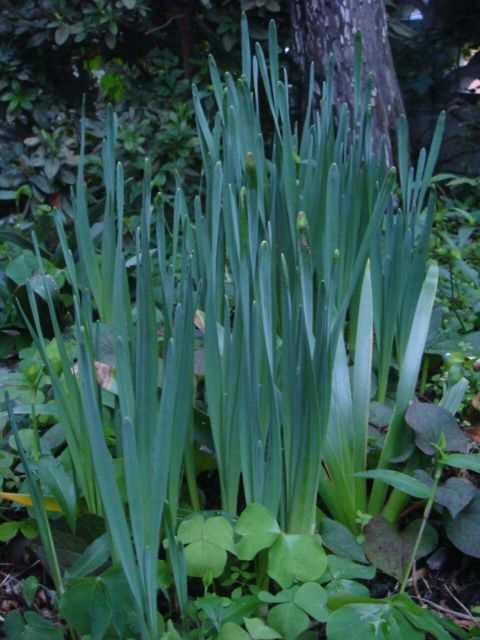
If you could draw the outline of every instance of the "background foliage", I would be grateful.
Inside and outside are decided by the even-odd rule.
[[[71,211],[69,194],[77,161],[78,136],[77,123],[83,95],[88,94],[87,112],[89,119],[87,146],[92,154],[88,171],[90,180],[98,181],[98,153],[107,103],[112,102],[120,116],[119,137],[130,167],[141,170],[144,156],[148,154],[152,162],[154,186],[172,191],[177,170],[187,182],[196,178],[195,140],[190,92],[190,82],[206,84],[208,52],[220,53],[220,61],[234,67],[240,62],[238,53],[239,2],[230,0],[217,9],[209,2],[157,3],[146,0],[72,0],[4,2],[0,30],[0,115],[4,123],[0,129],[0,187],[2,200],[16,201],[17,209],[39,213],[38,207],[47,203]],[[277,0],[242,2],[243,9],[254,9],[252,37],[263,39],[269,17],[281,9]],[[140,195],[133,190],[131,200]],[[12,213],[9,204],[3,212]]]
[[[197,167],[189,83],[207,84],[207,53],[214,53],[221,67],[226,64],[232,69],[239,65],[239,9],[248,11],[253,39],[264,40],[269,18],[275,15],[282,42],[288,44],[288,2],[284,0],[226,0],[221,3],[204,0],[156,3],[149,0],[7,0],[2,3],[0,41],[0,197],[7,205],[0,208],[5,216],[15,208],[41,214],[43,205],[61,205],[68,213],[78,145],[77,122],[83,94],[88,94],[88,150],[93,153],[88,171],[91,180],[99,182],[97,151],[102,134],[106,103],[112,102],[120,116],[119,138],[123,141],[123,152],[133,169],[141,169],[145,153],[152,159],[154,186],[172,188],[177,170],[187,182],[196,180]],[[451,114],[443,154],[445,163],[460,160],[462,173],[471,170],[478,144],[478,96],[467,89],[471,80],[479,75],[479,54],[471,56],[480,42],[478,6],[471,1],[458,13],[452,0],[434,0],[427,5],[403,0],[389,0],[390,32],[398,72],[411,122],[411,132],[414,149],[429,141],[435,119],[442,108]],[[460,67],[461,59],[469,64]],[[140,195],[133,190],[132,199]]]

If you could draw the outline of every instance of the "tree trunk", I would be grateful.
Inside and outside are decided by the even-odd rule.
[[[166,6],[171,15],[171,19],[174,18],[177,23],[180,40],[182,55],[182,66],[186,78],[191,79],[193,74],[190,62],[192,54],[193,39],[192,30],[192,11],[194,3],[189,0],[167,0]]]
[[[388,36],[385,6],[383,0],[290,0],[290,11],[292,27],[292,57],[299,70],[302,87],[307,86],[311,61],[315,63],[315,92],[318,97],[324,79],[330,52],[335,56],[335,99],[337,106],[347,102],[352,107],[353,100],[354,34],[360,30],[362,37],[362,76],[365,81],[368,74],[372,74],[374,79],[373,99],[374,109],[372,133],[374,149],[378,152],[384,138],[388,162],[393,164],[396,120],[405,111],[394,67]]]

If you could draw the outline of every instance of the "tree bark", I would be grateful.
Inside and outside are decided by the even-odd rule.
[[[351,106],[353,101],[354,53],[354,36],[356,31],[360,31],[362,36],[362,77],[364,82],[369,73],[374,76],[372,98],[374,105],[372,133],[374,149],[379,152],[384,139],[388,163],[393,164],[396,122],[400,114],[404,113],[404,107],[393,63],[392,55],[388,38],[386,12],[383,0],[290,0],[290,12],[292,28],[291,54],[294,64],[298,67],[301,83],[305,88],[308,83],[310,62],[315,63],[315,95],[319,95],[326,71],[330,52],[335,56],[335,99],[337,107],[346,102]]]
[[[180,40],[182,55],[182,66],[186,78],[191,79],[193,74],[190,62],[192,54],[193,39],[192,24],[192,11],[194,3],[190,0],[167,0],[166,5],[173,19],[174,17],[177,23]]]

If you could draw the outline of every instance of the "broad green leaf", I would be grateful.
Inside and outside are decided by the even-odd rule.
[[[14,538],[17,534],[19,530],[19,523],[14,521],[10,522],[5,522],[0,525],[0,541],[4,542],[8,542]]]
[[[15,284],[19,286],[23,285],[30,279],[37,268],[37,260],[34,254],[30,251],[24,251],[21,255],[11,260],[5,269],[5,275],[12,280]]]
[[[161,636],[161,640],[182,640],[182,638],[175,628],[172,621],[168,619],[167,626],[167,631]]]
[[[235,550],[233,540],[233,529],[230,523],[223,516],[215,516],[217,517],[208,518],[205,523],[203,534],[204,539],[216,544],[223,549],[235,554]]]
[[[285,640],[296,640],[300,634],[308,628],[309,624],[309,619],[305,612],[293,603],[285,603],[274,606],[269,612],[267,620],[269,626],[278,631]]]
[[[224,624],[220,630],[217,640],[250,640],[251,636],[238,625],[233,623],[227,622],[229,623]]]
[[[345,580],[334,580],[325,584],[325,588],[328,598],[328,606],[332,609],[336,609],[346,603],[351,603],[353,599],[364,599],[369,597],[370,593],[368,587],[352,580]]]
[[[284,589],[276,593],[270,593],[267,591],[259,591],[257,595],[258,595],[258,599],[262,602],[267,602],[270,604],[279,604],[283,602],[293,602],[295,595],[296,591],[299,587],[293,587],[290,589]]]
[[[48,158],[45,162],[44,169],[46,177],[50,180],[53,180],[60,168],[60,160],[57,158]]]
[[[68,25],[64,26],[62,25],[56,29],[55,32],[54,36],[55,40],[55,43],[59,46],[63,45],[69,37],[70,33],[70,30]]]
[[[281,639],[282,637],[277,631],[265,624],[263,620],[259,618],[245,618],[244,622],[248,632],[252,640],[272,640]]]
[[[20,530],[23,536],[28,540],[33,540],[39,536],[39,532],[37,524],[35,518],[28,518],[20,523]]]
[[[288,589],[285,589],[276,593],[272,593],[264,591],[261,591],[257,594],[260,601],[271,604],[276,604],[288,602],[293,602],[297,591],[299,587],[295,586]]]
[[[416,398],[408,408],[405,418],[408,425],[415,431],[416,437],[416,444],[422,451],[428,455],[432,455],[436,452],[431,443],[437,444],[442,433],[446,441],[445,450],[466,453],[468,450],[468,441],[458,425],[457,421],[453,415],[446,409],[440,406],[429,403],[420,402]]]
[[[215,578],[221,575],[225,567],[227,559],[227,555],[225,550],[217,545],[207,540],[201,540],[188,544],[185,548],[184,552],[186,564],[187,572],[189,576],[203,578],[209,570],[213,578]]]
[[[197,515],[192,518],[183,521],[180,525],[178,532],[178,537],[185,546],[185,557],[188,574],[194,577],[203,577],[210,570],[213,577],[218,577],[223,571],[227,560],[226,550],[234,552],[233,537],[233,530],[229,522],[223,516],[218,516],[205,520],[203,516]]]
[[[157,563],[157,582],[161,590],[167,595],[168,590],[172,585],[172,574],[167,562],[164,560],[159,559]]]
[[[363,547],[368,558],[379,570],[400,580],[403,578],[410,557],[417,537],[420,521],[413,521],[402,531],[397,531],[395,527],[379,516],[375,516],[364,528],[365,540]],[[434,550],[438,542],[438,536],[434,528],[427,524],[416,557],[419,558],[429,554]]]
[[[235,533],[241,537],[240,541],[235,545],[235,550],[237,557],[241,560],[252,560],[259,551],[269,548],[277,539],[281,532],[278,523],[272,513],[263,505],[252,503],[246,507],[240,516],[235,526]]]
[[[325,605],[327,604],[327,593],[320,585],[314,582],[307,582],[300,586],[295,595],[294,603],[314,619],[321,622],[325,622],[328,618],[329,612]]]
[[[296,535],[282,533],[270,549],[268,556],[268,574],[285,589],[289,587],[295,581],[305,582],[315,580],[321,577],[327,567],[327,557],[318,536]]]
[[[0,229],[0,239],[3,241],[7,241],[24,249],[33,250],[33,245],[30,239],[26,237],[23,233],[14,230]],[[50,253],[45,249],[41,249],[41,254],[46,257],[50,257]],[[0,200],[2,199],[0,195]]]
[[[77,578],[69,585],[61,599],[59,605],[61,615],[80,635],[91,634],[93,638],[102,638],[101,631],[104,635],[112,617],[112,611],[107,596],[105,583],[102,578]]]
[[[25,449],[26,453],[30,454],[33,447],[34,434],[32,428],[27,428],[19,430],[19,437],[23,448]],[[12,434],[9,438],[9,446],[17,452],[18,448],[15,437]]]
[[[36,576],[28,576],[23,583],[23,595],[28,606],[31,607],[33,603],[36,594],[40,586],[40,584]]]
[[[328,555],[328,573],[330,573],[333,580],[358,579],[370,580],[374,578],[376,571],[374,566],[370,565],[361,565],[333,555]]]
[[[449,510],[451,517],[455,518],[470,502],[478,491],[474,485],[467,481],[456,477],[451,477],[444,483],[438,486],[435,492],[434,502],[445,507]],[[433,486],[433,481],[427,473],[422,470],[419,470],[414,473],[418,478],[426,484]]]
[[[19,611],[15,610],[8,613],[4,620],[3,630],[6,636],[7,640],[46,640],[47,637],[50,640],[63,640],[64,637],[63,630],[54,625],[51,621],[47,620],[36,613],[28,610],[23,616]]]
[[[231,622],[238,624],[241,624],[245,618],[249,618],[254,615],[258,608],[258,598],[253,595],[244,595],[237,600],[231,600],[230,604],[222,608],[221,615],[222,623]]]
[[[35,274],[29,279],[29,283],[33,291],[44,300],[47,300],[47,296],[50,295],[52,299],[56,299],[58,295],[58,288],[57,284],[55,280],[51,275],[46,274],[38,275],[40,274]]]
[[[375,604],[349,604],[337,610],[332,614],[327,623],[327,634],[328,640],[374,640],[424,640],[424,634],[416,629],[398,612],[389,604]]]
[[[480,558],[480,538],[478,534],[480,530],[480,492],[476,491],[477,494],[463,510],[453,519],[449,513],[445,511],[443,515],[443,520],[446,533],[453,544],[464,553],[472,557]]]
[[[101,575],[106,587],[108,600],[113,613],[111,623],[115,630],[119,638],[127,637],[138,638],[141,622],[133,606],[125,607],[125,602],[132,602],[131,591],[123,569],[119,564],[114,564]],[[158,629],[163,630],[163,620],[157,612]]]
[[[365,555],[361,547],[350,530],[340,523],[328,518],[321,518],[318,524],[319,533],[325,546],[339,557],[365,563],[367,562]]]
[[[479,352],[480,348],[480,331],[476,331],[465,334],[461,334],[456,330],[448,330],[443,332],[435,339],[428,343],[426,352],[443,356],[447,352],[456,352],[460,351],[466,355],[473,355]]]

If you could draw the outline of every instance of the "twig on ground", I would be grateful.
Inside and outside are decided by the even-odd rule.
[[[476,618],[472,615],[470,611],[454,594],[448,587],[449,586],[445,585],[445,589],[451,597],[462,609],[469,617],[474,623],[478,623],[477,622]]]

